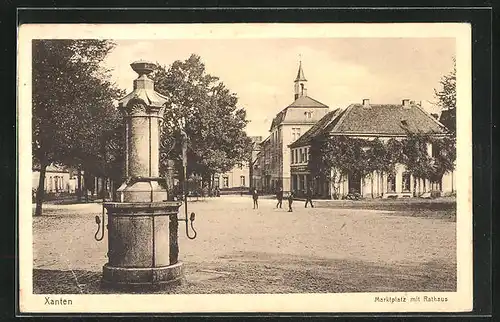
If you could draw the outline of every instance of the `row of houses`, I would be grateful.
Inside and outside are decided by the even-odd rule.
[[[358,193],[365,197],[407,197],[418,196],[436,190],[443,194],[452,194],[455,190],[455,175],[453,171],[444,174],[440,182],[431,182],[427,179],[414,178],[403,165],[397,164],[395,174],[373,173],[368,181],[362,174],[354,172],[340,176],[340,180],[331,180],[335,175],[332,170],[330,177],[313,177],[309,168],[311,142],[319,137],[329,137],[340,136],[370,141],[376,138],[383,142],[391,139],[402,140],[410,133],[425,133],[435,137],[443,137],[450,134],[447,128],[438,120],[436,115],[432,115],[423,110],[420,104],[404,99],[398,104],[372,104],[369,99],[363,99],[342,109],[330,110],[328,106],[308,96],[306,89],[306,79],[300,63],[295,83],[294,101],[278,113],[271,123],[270,135],[259,144],[259,150],[252,162],[252,182],[254,187],[262,191],[272,193],[281,188],[285,191],[293,191],[299,195],[309,188],[313,189],[316,196],[325,198],[342,197],[350,193]],[[433,147],[428,146],[428,153],[432,157]]]
[[[44,190],[46,195],[56,195],[75,194],[78,189],[78,172],[70,167],[56,164],[52,164],[48,166],[47,165],[44,182]],[[86,178],[84,171],[81,171],[81,178],[80,178],[82,189],[92,196],[99,196],[108,191],[112,191],[112,183],[109,179],[97,177]],[[40,175],[40,168],[35,165],[32,170],[32,189],[34,194],[39,185]]]
[[[438,183],[413,177],[402,165],[397,165],[395,174],[373,173],[368,181],[362,174],[354,172],[341,176],[339,180],[331,180],[335,173],[331,173],[330,178],[313,176],[309,168],[311,142],[319,137],[332,137],[339,136],[369,140],[377,139],[384,141],[391,139],[403,140],[410,132],[426,133],[436,137],[448,136],[447,128],[438,120],[438,115],[431,115],[422,109],[421,105],[404,98],[399,104],[374,104],[365,98],[342,109],[331,110],[328,106],[307,95],[306,80],[301,62],[294,83],[294,101],[275,116],[269,130],[270,134],[267,138],[251,137],[253,144],[252,152],[248,161],[225,173],[215,175],[213,186],[220,189],[240,188],[245,189],[251,187],[265,193],[275,193],[279,187],[286,191],[293,191],[299,195],[309,188],[313,188],[316,197],[331,198],[335,196],[345,196],[349,193],[355,192],[367,197],[384,197],[417,196],[435,190],[447,195],[455,191],[455,175],[453,171],[445,174]],[[75,177],[69,169],[51,165],[47,170],[45,185],[46,192],[51,193],[65,192],[74,193],[77,185]],[[96,181],[85,186],[94,187],[97,194],[104,184],[94,177]],[[33,170],[33,187],[37,187],[39,171]],[[428,150],[431,156],[433,148],[429,145]],[[445,111],[441,117],[450,118]]]

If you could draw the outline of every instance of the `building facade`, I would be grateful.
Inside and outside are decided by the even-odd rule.
[[[251,138],[252,144],[249,162],[249,176],[250,188],[255,188],[259,191],[263,190],[262,189],[262,183],[260,163],[261,144],[262,140],[262,136],[253,136],[249,138]]]
[[[76,178],[71,170],[57,165],[52,164],[52,165],[47,166],[44,184],[44,189],[45,193],[49,194],[66,193],[75,193],[77,185]],[[32,190],[38,189],[40,176],[40,169],[36,167],[32,169]]]
[[[237,188],[248,189],[250,184],[249,175],[249,167],[247,163],[235,166],[229,171],[225,173],[219,174],[214,175],[214,188],[225,189],[230,189]]]
[[[270,136],[262,142],[261,147],[262,154],[260,155],[263,160],[262,177],[262,186],[266,192],[273,192],[280,187],[285,191],[289,191],[291,187],[291,178],[290,167],[291,157],[288,145],[295,141],[328,113],[328,106],[308,96],[306,86],[307,82],[300,62],[296,78],[294,81],[294,101],[288,106],[278,113],[273,120],[270,129]]]
[[[428,179],[414,178],[405,168],[403,164],[396,164],[395,175],[375,172],[368,176],[363,176],[355,172],[342,176],[337,170],[331,169],[330,178],[312,178],[308,165],[311,157],[309,150],[313,139],[321,135],[326,137],[339,136],[368,140],[378,139],[383,142],[392,139],[401,140],[407,137],[409,132],[414,133],[423,133],[436,137],[442,137],[448,135],[447,129],[433,117],[425,112],[420,106],[404,99],[401,104],[370,104],[369,100],[365,99],[362,104],[352,104],[344,110],[331,111],[300,138],[289,146],[292,157],[290,161],[292,189],[300,195],[308,188],[312,188],[316,196],[326,198],[344,197],[350,193],[358,193],[364,197],[379,197],[383,198],[420,196],[425,193],[438,190],[444,194],[454,193],[455,189],[454,182],[455,175],[454,171],[445,174],[440,182],[432,184]],[[428,143],[427,152],[432,157],[434,152],[432,145]]]

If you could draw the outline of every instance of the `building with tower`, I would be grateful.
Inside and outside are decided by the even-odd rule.
[[[351,104],[345,109],[338,109],[330,112],[293,143],[289,146],[292,156],[290,167],[292,178],[292,189],[300,196],[308,188],[313,189],[314,195],[321,198],[343,198],[352,193],[359,193],[362,197],[383,198],[414,197],[434,194],[443,195],[453,194],[456,190],[455,183],[455,171],[446,172],[439,180],[432,182],[428,179],[419,178],[410,173],[403,164],[397,164],[394,173],[386,173],[378,171],[363,174],[359,169],[343,174],[332,168],[329,177],[323,176],[313,177],[309,165],[310,161],[318,161],[319,156],[310,153],[311,147],[316,138],[326,138],[339,137],[359,139],[365,141],[366,145],[363,149],[370,149],[369,141],[378,140],[385,142],[392,140],[400,141],[408,137],[411,133],[418,134],[425,134],[436,139],[451,135],[448,129],[431,115],[424,111],[420,105],[406,98],[399,104],[372,104],[369,99],[363,99],[361,104],[357,103]],[[436,158],[440,147],[428,142],[425,147],[428,157],[432,159]]]
[[[288,146],[295,141],[328,113],[329,109],[328,106],[308,96],[306,87],[307,81],[305,77],[301,62],[299,62],[298,72],[294,82],[294,101],[278,113],[273,120],[270,129],[270,136],[262,142],[260,155],[264,158],[264,163],[261,172],[262,187],[269,192],[274,192],[277,188],[282,187],[284,191],[289,191],[291,187],[291,175],[290,171],[291,157],[290,150]]]

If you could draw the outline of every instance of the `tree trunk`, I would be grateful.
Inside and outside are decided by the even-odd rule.
[[[373,200],[374,198],[374,193],[373,184],[374,182],[373,177],[374,173],[372,173],[371,176],[371,196]]]
[[[95,198],[98,199],[99,199],[99,194],[100,196],[99,189],[99,179],[96,175],[95,180]]]
[[[44,198],[45,192],[45,185],[46,169],[48,165],[46,161],[42,161],[41,163],[39,179],[38,187],[36,193],[36,203],[35,216],[41,216],[42,214],[42,206]]]
[[[80,202],[81,202],[82,198],[82,179],[81,168],[79,167],[77,171],[77,201]]]
[[[378,171],[376,172],[377,176],[377,197],[381,196],[380,195],[380,181],[381,181],[380,177],[380,173]]]
[[[88,203],[89,199],[88,199],[87,182],[86,178],[89,176],[85,175],[83,179],[83,188],[85,196],[85,202]]]

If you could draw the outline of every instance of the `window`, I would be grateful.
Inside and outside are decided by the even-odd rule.
[[[434,158],[439,156],[439,152],[440,152],[438,148],[438,145],[436,144],[432,144],[432,155],[430,156],[434,157]]]
[[[245,176],[240,176],[240,186],[243,187],[245,186]]]
[[[292,128],[292,142],[297,140],[301,135],[301,129],[299,128]]]
[[[307,119],[311,119],[312,118],[312,114],[314,113],[310,112],[304,112],[304,114]]]
[[[395,192],[396,183],[396,179],[394,175],[390,174],[389,174],[387,178],[387,192]]]
[[[216,188],[220,188],[220,186],[219,177],[215,177],[214,180],[214,187]]]
[[[229,186],[229,181],[228,177],[224,176],[226,177],[223,177],[223,186],[224,188],[228,188]]]
[[[427,148],[427,152],[429,156],[432,156],[434,151],[433,146],[433,144],[431,143],[427,143],[426,148]]]
[[[404,172],[402,175],[402,191],[405,192],[409,192],[410,190],[410,173],[408,172]]]
[[[306,148],[305,151],[305,162],[308,162],[309,160],[309,148]]]
[[[291,150],[291,162],[293,165],[295,161],[294,154],[294,150]]]

